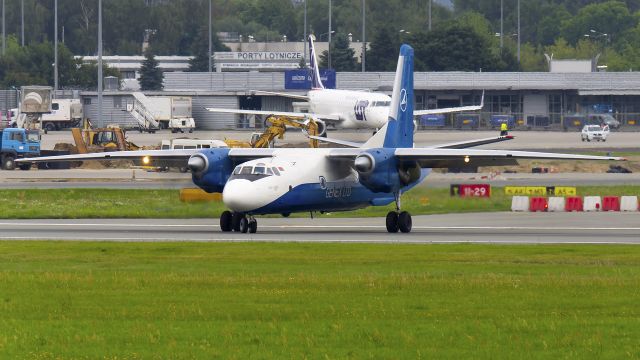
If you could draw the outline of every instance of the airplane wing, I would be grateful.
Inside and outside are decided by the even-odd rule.
[[[294,112],[276,111],[254,110],[235,109],[215,108],[207,108],[205,109],[211,112],[224,113],[242,114],[253,115],[265,115],[263,116],[274,115],[285,116],[305,119],[310,117],[332,123],[340,122],[343,120],[337,115],[320,114],[310,113]]]
[[[516,165],[518,159],[563,160],[594,160],[625,161],[625,158],[618,157],[596,156],[568,154],[501,150],[449,149],[429,148],[399,148],[394,151],[396,156],[401,161],[416,161],[422,168],[449,168],[467,166],[493,166]],[[334,149],[326,156],[331,159],[347,161],[352,161],[359,155],[363,153],[366,149]]]
[[[428,147],[426,148],[441,149],[461,149],[500,142],[506,141],[514,139],[514,136],[500,136],[496,137],[480,139],[443,144]]]
[[[290,98],[299,100],[308,101],[309,101],[309,97],[305,95],[300,95],[289,93],[272,92],[268,91],[257,90],[253,90],[249,93],[256,95],[263,95],[278,96]]]
[[[500,136],[498,137],[488,138],[465,141],[443,144],[428,147],[426,148],[439,149],[461,149],[494,143],[511,140],[514,139],[514,136]],[[324,142],[332,143],[341,145],[353,148],[360,148],[365,144],[362,143],[353,142],[331,138],[320,137],[316,136],[309,136],[309,138]]]
[[[100,160],[129,160],[141,162],[147,164],[153,164],[154,161],[177,160],[186,160],[193,155],[209,149],[175,149],[173,150],[147,150],[107,152],[69,155],[49,156],[29,158],[17,159],[16,163],[31,162],[64,162],[77,161]],[[243,148],[233,148],[229,150],[229,157],[234,159],[247,161],[253,159],[266,157],[270,157],[276,149],[270,148],[253,149]]]
[[[424,110],[414,110],[414,116],[418,116],[436,114],[441,114],[459,112],[463,112],[478,111],[482,109],[484,105],[484,90],[481,99],[481,103],[478,105],[464,106],[458,107],[444,108]]]

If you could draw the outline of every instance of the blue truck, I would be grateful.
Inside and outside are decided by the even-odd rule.
[[[13,170],[16,166],[15,160],[19,158],[36,157],[40,155],[40,134],[38,130],[27,130],[20,128],[6,128],[0,130],[0,167],[4,170]],[[20,170],[29,170],[31,167],[31,163],[19,164]]]

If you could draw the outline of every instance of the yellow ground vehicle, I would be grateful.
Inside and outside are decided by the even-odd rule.
[[[123,151],[132,150],[138,150],[141,148],[126,140],[124,131],[117,126],[109,126],[106,128],[91,128],[91,123],[85,120],[84,129],[74,128],[71,129],[77,152],[81,154],[95,152]]]
[[[229,147],[240,148],[264,148],[271,147],[275,138],[283,139],[287,127],[292,127],[301,129],[311,136],[318,136],[318,125],[316,121],[311,118],[303,122],[289,117],[272,115],[267,118],[265,124],[268,126],[262,134],[254,133],[250,142],[227,139],[224,140]],[[312,139],[310,137],[310,147],[314,148],[318,148],[318,140]]]

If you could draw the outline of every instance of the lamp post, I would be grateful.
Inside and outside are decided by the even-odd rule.
[[[331,35],[336,32],[334,31],[329,31],[329,32],[318,35],[318,40],[321,41],[323,36],[328,35],[328,54],[327,58],[328,62],[328,69],[331,69]]]
[[[212,72],[212,0],[209,0],[209,15],[208,20],[209,18],[208,25],[208,72]]]
[[[24,23],[24,0],[21,0],[21,46],[24,47],[25,43]]]
[[[432,29],[432,0],[428,0],[428,30],[431,31]]]
[[[59,89],[58,76],[58,0],[55,0],[54,5],[54,28],[55,26],[54,33],[54,87],[54,91],[57,91]]]
[[[521,37],[520,8],[520,0],[518,0],[517,3],[517,57],[518,63],[520,63],[521,57]]]
[[[103,126],[102,117],[103,95],[103,62],[102,55],[103,51],[102,36],[102,0],[98,0],[98,90],[98,110],[97,114],[98,118],[97,120],[98,126]]]
[[[304,0],[304,32],[303,30],[304,37],[303,41],[304,43],[304,47],[303,60],[306,68],[307,60],[307,32],[307,0]]]
[[[362,72],[366,72],[366,27],[365,10],[366,0],[362,0]]]
[[[329,18],[328,39],[328,68],[331,69],[331,40],[333,31],[332,30],[332,0],[329,0]]]
[[[503,27],[504,23],[503,19],[504,11],[504,0],[501,0],[500,5],[500,48],[502,51],[503,45],[503,37],[504,31]]]

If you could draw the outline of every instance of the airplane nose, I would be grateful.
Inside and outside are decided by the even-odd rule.
[[[242,212],[247,212],[255,209],[256,205],[250,190],[253,184],[249,181],[244,179],[236,179],[227,182],[223,190],[223,201],[226,206],[233,211]]]

